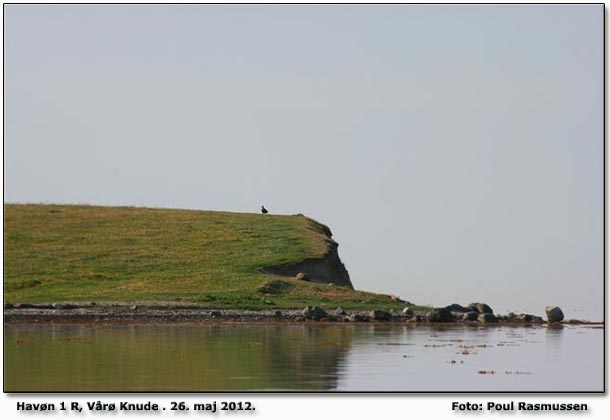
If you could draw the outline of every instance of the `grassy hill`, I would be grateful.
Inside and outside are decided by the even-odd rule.
[[[156,301],[190,303],[202,307],[227,308],[295,308],[313,304],[328,308],[400,308],[405,306],[387,296],[351,290],[347,287],[306,282],[262,272],[260,268],[296,262],[322,256],[327,248],[329,238],[323,225],[301,215],[289,216],[182,210],[64,205],[4,205],[4,302],[36,303],[57,302]]]

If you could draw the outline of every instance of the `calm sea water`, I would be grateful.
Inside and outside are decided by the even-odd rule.
[[[589,326],[539,327],[443,327],[380,325],[232,325],[189,324],[169,325],[23,325],[5,325],[5,391],[206,391],[210,390],[375,391],[579,391],[595,392],[603,390],[603,329]]]

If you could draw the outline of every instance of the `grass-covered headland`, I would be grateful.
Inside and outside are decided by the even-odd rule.
[[[405,304],[389,296],[352,290],[348,287],[310,282],[263,272],[262,268],[300,262],[308,258],[320,258],[327,249],[329,239],[324,226],[304,216],[264,215],[205,211],[69,205],[40,205],[4,204],[4,301],[15,303],[94,302],[173,302],[205,308],[261,309],[282,308],[301,308],[307,305],[316,305],[330,309],[340,306],[346,309],[401,309]]]

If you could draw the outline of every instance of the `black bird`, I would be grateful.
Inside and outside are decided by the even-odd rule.
[[[268,210],[263,206],[265,205],[261,206],[261,213],[263,214],[267,214],[268,212]]]

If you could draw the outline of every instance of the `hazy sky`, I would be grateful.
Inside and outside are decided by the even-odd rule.
[[[421,304],[488,302],[496,312],[525,311],[542,315],[546,304],[560,305],[568,318],[603,318],[603,4],[593,5],[284,5],[277,6],[177,5],[5,5],[4,202],[36,202],[150,206],[256,212],[262,203],[275,214],[304,213],[330,226],[357,289],[391,293]]]

